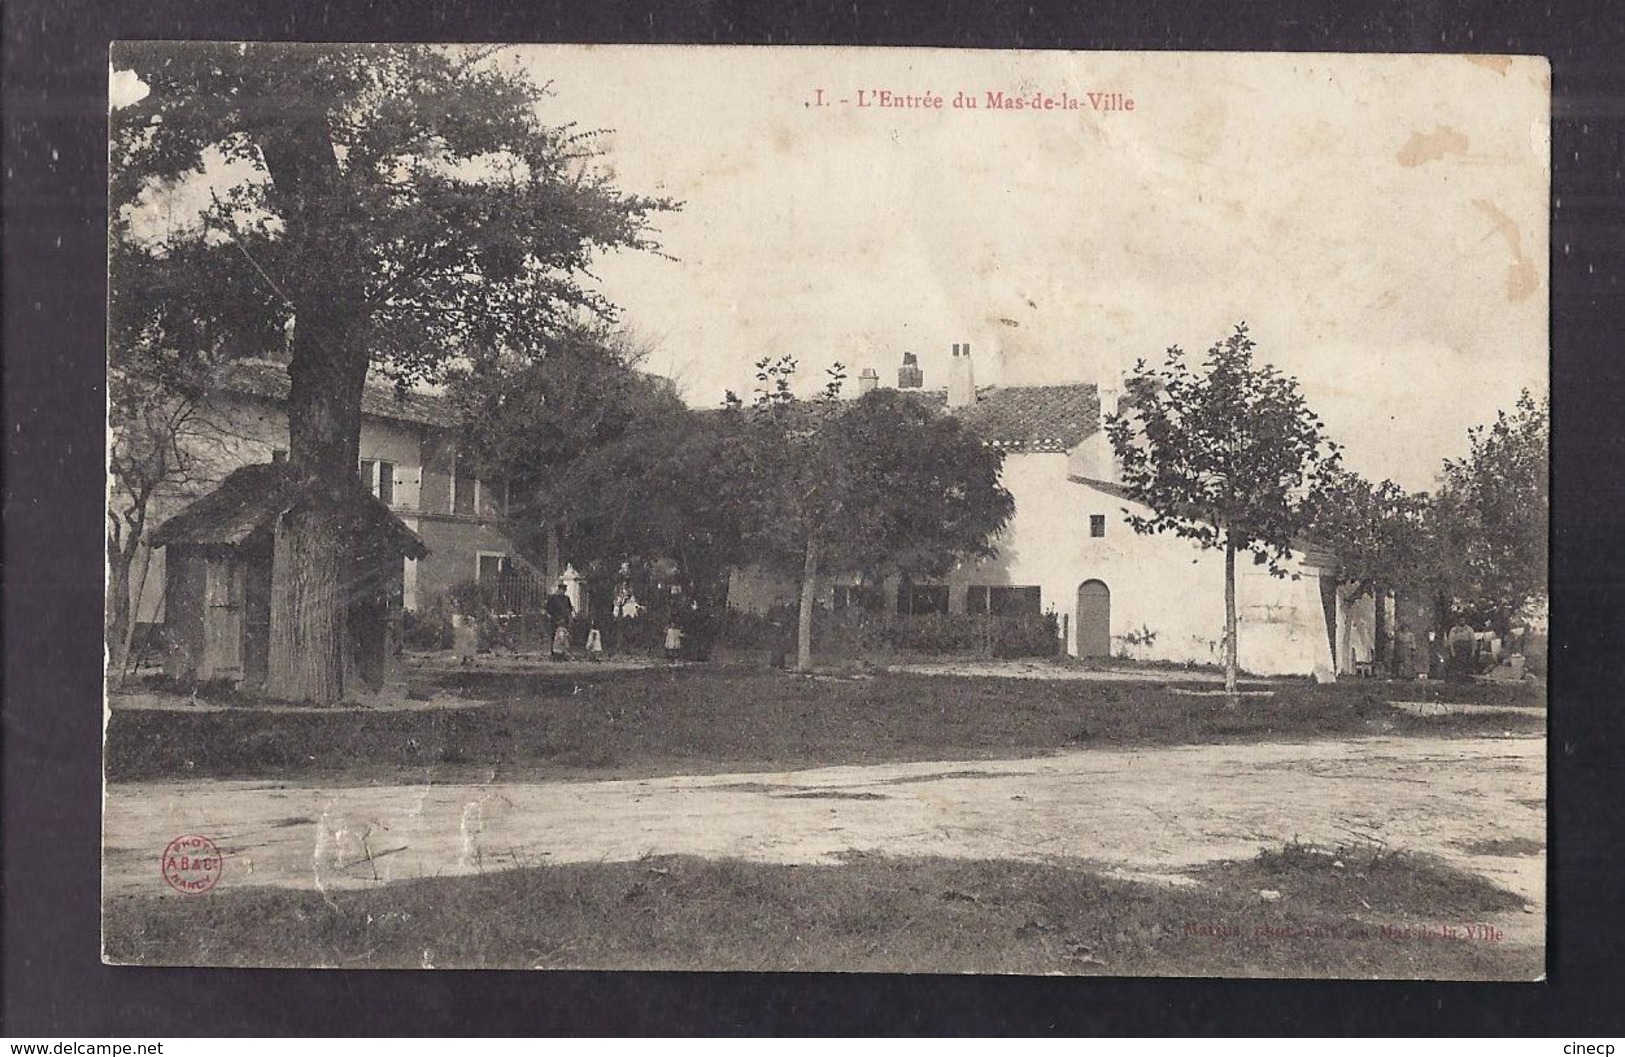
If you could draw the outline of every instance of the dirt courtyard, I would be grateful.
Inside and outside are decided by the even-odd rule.
[[[1518,893],[1532,910],[1510,923],[1522,942],[1539,943],[1543,916],[1545,848],[1545,740],[1537,737],[1428,739],[1414,737],[1074,752],[1026,759],[928,762],[611,781],[328,787],[258,781],[212,781],[112,784],[106,793],[104,866],[106,896],[170,893],[160,877],[158,855],[173,837],[196,833],[213,839],[225,858],[219,887],[358,888],[409,878],[466,874],[540,863],[629,860],[652,854],[687,854],[775,863],[828,863],[851,851],[955,858],[1082,859],[1122,877],[1188,883],[1183,871],[1217,859],[1241,859],[1293,840],[1328,846],[1352,845],[1435,854]]]

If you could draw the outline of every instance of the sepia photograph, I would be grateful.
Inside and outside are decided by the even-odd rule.
[[[110,51],[102,957],[107,964],[316,968],[668,970],[1535,981],[1547,974],[1550,73],[1531,56],[1023,51],[840,47],[332,44],[127,41]]]

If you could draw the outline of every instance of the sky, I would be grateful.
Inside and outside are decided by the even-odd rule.
[[[1441,459],[1465,452],[1467,429],[1510,407],[1523,387],[1546,392],[1549,74],[1542,60],[1404,56],[1071,53],[861,49],[555,48],[523,49],[516,59],[554,88],[545,116],[605,130],[606,162],[624,189],[679,197],[683,211],[657,220],[667,259],[625,255],[603,262],[597,273],[629,325],[657,347],[651,365],[678,378],[692,404],[713,404],[727,387],[748,391],[758,356],[795,354],[810,385],[834,359],[893,384],[903,351],[918,354],[928,386],[944,384],[951,345],[970,341],[978,384],[1100,382],[1176,345],[1199,354],[1245,320],[1263,358],[1296,377],[1356,471],[1416,488],[1431,488]],[[988,110],[988,91],[1082,96],[1083,109]],[[943,108],[859,106],[859,91],[941,95]],[[1094,109],[1089,94],[1119,93],[1134,109]],[[979,100],[975,110],[952,107],[959,91]]]
[[[548,122],[601,130],[602,162],[624,191],[677,197],[683,208],[655,219],[664,255],[620,253],[598,262],[595,280],[651,352],[648,368],[673,376],[692,405],[714,406],[728,387],[748,394],[758,357],[796,355],[809,388],[838,359],[853,378],[867,366],[892,385],[904,351],[918,354],[927,386],[945,384],[950,346],[971,342],[978,384],[1108,383],[1142,357],[1156,362],[1171,344],[1199,354],[1244,320],[1258,344],[1257,356],[1296,377],[1354,470],[1422,490],[1432,486],[1442,459],[1465,452],[1467,429],[1511,407],[1521,388],[1547,391],[1549,70],[1541,59],[1383,56],[1086,53],[870,49],[522,46],[500,56],[553,86],[541,112]],[[1051,110],[991,108],[989,92],[1011,99],[1055,99]],[[881,90],[917,105],[878,106]],[[961,92],[979,107],[954,107]]]

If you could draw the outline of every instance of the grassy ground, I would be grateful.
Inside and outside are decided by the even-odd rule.
[[[761,668],[697,667],[580,676],[546,673],[461,672],[447,674],[437,688],[465,694],[469,707],[412,711],[270,713],[249,707],[219,711],[114,709],[107,732],[106,774],[113,781],[216,777],[319,778],[326,781],[423,780],[426,768],[443,781],[648,775],[935,759],[988,758],[1068,749],[1283,740],[1386,734],[1472,735],[1543,730],[1542,717],[1504,714],[1419,717],[1395,711],[1385,701],[1415,699],[1426,690],[1418,684],[1278,684],[1272,697],[1246,697],[1237,711],[1227,711],[1221,698],[1177,694],[1155,683],[1018,680],[881,673],[838,677],[800,677]],[[1479,686],[1476,700],[1538,704],[1543,696],[1532,688]]]
[[[1419,858],[1292,847],[1246,862],[1213,865],[1188,887],[1105,878],[1084,864],[854,857],[842,865],[794,867],[684,858],[536,867],[472,877],[403,882],[372,890],[334,893],[247,888],[199,897],[125,897],[106,905],[105,954],[116,963],[389,967],[545,967],[757,970],[820,970],[1533,979],[1543,971],[1538,950],[1467,934],[1466,925],[1519,906],[1519,899],[1482,880]]]

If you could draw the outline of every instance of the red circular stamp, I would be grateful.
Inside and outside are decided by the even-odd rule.
[[[165,848],[161,861],[161,870],[164,880],[175,890],[185,894],[200,894],[213,888],[220,878],[223,866],[223,859],[216,845],[209,838],[198,835],[186,835],[175,838]]]

